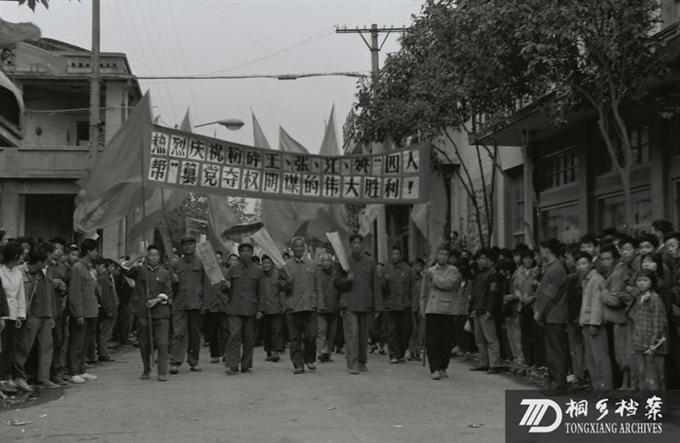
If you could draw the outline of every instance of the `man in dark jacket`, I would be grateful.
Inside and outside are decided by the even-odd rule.
[[[474,334],[480,357],[479,365],[471,370],[476,371],[487,371],[487,373],[498,373],[502,368],[499,341],[497,334],[495,319],[499,317],[502,306],[502,297],[499,290],[496,273],[492,265],[494,261],[494,253],[488,249],[482,249],[476,253],[476,260],[479,271],[475,277],[472,290],[472,309],[471,316],[474,320]]]
[[[288,285],[286,293],[286,318],[289,336],[291,360],[293,364],[295,374],[305,373],[304,364],[311,371],[315,371],[317,329],[316,316],[315,312],[317,299],[315,291],[315,264],[304,257],[306,250],[306,245],[303,237],[297,237],[292,240],[293,258],[283,267],[283,272]]]
[[[70,268],[65,254],[66,241],[60,237],[56,237],[49,241],[55,248],[53,253],[46,264],[46,274],[55,289],[56,309],[54,313],[55,326],[52,330],[53,338],[53,354],[51,372],[51,381],[58,383],[64,383],[69,380],[65,374],[68,331],[68,324],[66,320],[66,301],[68,293],[68,287]]]
[[[113,361],[109,354],[108,347],[113,335],[113,329],[116,322],[116,317],[118,309],[118,299],[112,277],[108,270],[109,261],[99,257],[95,260],[95,266],[97,273],[98,293],[98,299],[100,307],[97,325],[98,333],[97,338],[98,360],[101,362]]]
[[[25,325],[21,328],[14,357],[13,368],[16,375],[15,382],[22,389],[28,391],[33,390],[27,385],[24,366],[34,344],[37,340],[38,374],[38,385],[43,388],[52,389],[60,386],[50,381],[50,369],[53,353],[52,330],[54,326],[54,313],[56,309],[54,289],[50,281],[43,273],[43,267],[48,258],[48,252],[42,248],[33,248],[30,253],[25,267],[24,284],[26,297],[27,317]]]
[[[534,317],[539,324],[544,324],[546,353],[546,361],[548,369],[548,377],[547,388],[553,390],[565,390],[569,360],[569,347],[566,326],[568,322],[567,303],[569,298],[565,296],[565,284],[567,276],[565,267],[558,257],[562,254],[562,246],[555,238],[540,243],[540,254],[543,262],[544,272],[536,292],[535,312]]]
[[[173,265],[173,278],[175,285],[173,304],[173,321],[172,364],[170,374],[177,374],[181,365],[186,357],[192,372],[201,372],[202,368],[198,367],[201,342],[201,310],[204,297],[211,286],[201,261],[196,255],[196,241],[192,236],[187,236],[180,241],[184,252],[182,258]]]
[[[125,275],[136,283],[130,301],[130,306],[137,320],[138,338],[143,365],[143,372],[140,379],[149,379],[151,370],[152,340],[154,347],[157,351],[158,381],[167,381],[169,352],[169,338],[172,296],[172,282],[170,272],[160,264],[161,255],[157,246],[151,244],[147,249],[147,253],[144,262],[126,270]]]
[[[87,338],[92,335],[91,331],[95,329],[98,312],[96,292],[96,276],[93,267],[93,263],[98,254],[98,249],[96,241],[91,239],[86,239],[81,243],[80,252],[80,259],[71,267],[68,303],[70,317],[69,322],[69,337],[68,356],[69,368],[72,383],[81,384],[91,380],[97,380],[96,376],[89,374],[85,371],[85,354],[87,343]]]
[[[228,298],[222,285],[215,285],[208,290],[206,296],[203,300],[203,305],[202,309],[203,315],[204,332],[209,344],[210,357],[211,357],[210,363],[219,363],[226,347],[226,341],[229,333],[228,328],[227,310]],[[223,262],[218,260],[218,264],[222,275],[226,277],[227,269],[223,264]]]
[[[321,261],[320,265],[316,270],[315,279],[317,302],[317,314],[318,336],[317,340],[318,358],[319,362],[328,362],[332,361],[331,356],[336,338],[338,327],[339,318],[338,313],[339,291],[335,284],[337,279],[340,275],[341,271],[333,261],[332,256],[328,253],[324,253],[321,257]]]
[[[398,247],[392,247],[390,261],[381,280],[381,285],[384,310],[383,317],[386,327],[388,350],[391,364],[403,363],[412,330],[411,308],[415,282],[415,276],[413,270],[403,260],[402,250]]]
[[[351,254],[348,259],[349,263],[349,271],[338,279],[336,285],[344,289],[341,293],[339,304],[343,321],[347,366],[350,374],[356,374],[367,371],[368,339],[371,318],[375,312],[381,312],[383,308],[375,261],[363,253],[363,236],[355,234],[350,237]]]
[[[280,359],[279,353],[283,352],[284,348],[283,335],[283,327],[285,307],[285,290],[287,285],[281,274],[270,257],[265,255],[261,260],[264,281],[262,333],[264,348],[266,355],[266,361],[278,362]]]
[[[253,350],[255,339],[255,319],[262,318],[262,302],[264,291],[264,283],[263,272],[261,268],[252,261],[253,249],[251,244],[241,243],[238,248],[240,261],[228,269],[226,277],[227,286],[230,290],[228,307],[229,337],[227,341],[225,356],[226,374],[235,375],[239,370],[239,363],[241,372],[252,373]]]

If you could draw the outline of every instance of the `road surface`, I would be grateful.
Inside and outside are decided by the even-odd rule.
[[[280,363],[265,362],[262,348],[257,348],[253,375],[226,376],[222,365],[203,363],[203,373],[189,373],[186,366],[166,383],[139,379],[141,365],[137,349],[128,349],[116,355],[117,361],[92,370],[100,379],[84,385],[68,386],[58,399],[22,409],[0,412],[0,442],[161,442],[165,443],[184,442],[456,442],[492,443],[504,441],[504,390],[523,388],[510,378],[469,371],[468,364],[452,361],[448,380],[431,381],[427,370],[418,362],[390,366],[385,356],[369,355],[369,372],[358,375],[346,374],[343,355],[334,355],[334,362],[319,364],[317,372],[293,375],[286,354]],[[7,420],[29,421],[26,426],[8,426]]]

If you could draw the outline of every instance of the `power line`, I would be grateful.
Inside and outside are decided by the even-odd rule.
[[[274,57],[290,50],[299,47],[330,35],[333,33],[333,30],[324,29],[324,30],[314,34],[294,44],[271,53],[245,62],[208,73],[205,75],[218,74],[227,71],[247,66],[269,58]]]
[[[283,74],[259,74],[237,75],[169,75],[147,76],[135,76],[139,80],[227,80],[250,79],[265,79],[288,80],[293,80],[306,78],[323,77],[341,77],[364,78],[369,76],[369,73],[359,72],[350,72],[333,72],[305,73],[295,74],[291,73]]]

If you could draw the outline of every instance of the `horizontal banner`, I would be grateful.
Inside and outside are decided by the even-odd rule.
[[[144,152],[146,180],[149,185],[183,189],[187,191],[233,195],[259,198],[344,203],[370,203],[407,204],[428,201],[427,177],[430,166],[430,150],[426,145],[390,151],[383,154],[359,155],[332,157],[278,151],[247,146],[164,127],[154,124],[148,146]]]

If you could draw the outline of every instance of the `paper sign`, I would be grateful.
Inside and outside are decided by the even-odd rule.
[[[345,272],[349,271],[349,263],[347,254],[338,232],[335,231],[326,233],[326,235],[334,250],[338,261]]]
[[[282,267],[286,265],[286,262],[277,247],[270,234],[266,228],[262,228],[257,231],[250,236],[253,242],[257,243],[264,253],[269,256],[277,267]]]
[[[220,267],[217,261],[212,247],[210,243],[206,241],[202,241],[197,244],[196,249],[196,253],[202,263],[206,273],[212,285],[215,285],[225,281],[225,280]]]

